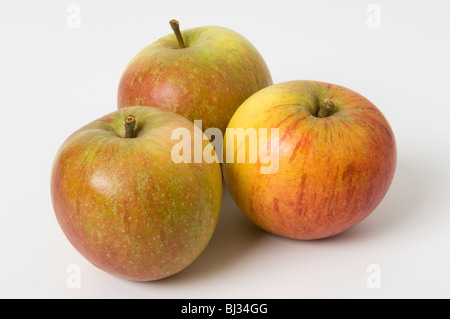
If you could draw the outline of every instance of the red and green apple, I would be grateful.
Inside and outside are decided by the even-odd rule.
[[[201,119],[204,131],[210,127],[219,128],[223,133],[234,112],[244,100],[257,91],[272,84],[272,79],[267,66],[261,55],[249,40],[238,33],[227,28],[216,26],[205,26],[180,31],[178,21],[170,20],[174,33],[163,37],[147,46],[132,59],[126,67],[120,80],[118,91],[118,108],[127,107],[131,105],[149,105],[166,109],[181,115],[192,121]]]
[[[220,165],[216,162],[208,163],[182,162],[177,164],[172,159],[172,149],[177,142],[171,138],[173,131],[181,128],[193,134],[195,129],[203,133],[187,119],[175,113],[151,107],[128,107],[114,112],[90,123],[77,131],[66,140],[56,155],[51,176],[51,193],[54,211],[60,226],[70,242],[86,259],[99,268],[118,277],[138,281],[149,281],[168,277],[183,270],[198,257],[207,245],[215,229],[219,214],[222,192],[222,179]],[[203,148],[210,143],[207,139],[203,139]]]

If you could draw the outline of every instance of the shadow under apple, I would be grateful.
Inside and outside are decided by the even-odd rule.
[[[354,227],[342,233],[332,237],[310,241],[304,241],[285,238],[267,233],[249,221],[235,205],[228,190],[224,184],[221,213],[216,230],[208,246],[195,262],[179,273],[167,278],[150,283],[155,284],[180,283],[214,275],[226,269],[243,258],[263,239],[277,242],[282,241],[296,242],[300,245],[340,245],[352,242],[388,235],[417,224],[414,220],[421,219],[420,215],[422,204],[433,190],[433,186],[439,175],[435,172],[431,172],[429,167],[420,166],[418,162],[408,161],[409,156],[398,161],[396,172],[393,182],[385,197],[378,207],[364,220]]]
[[[210,276],[226,269],[243,258],[252,248],[259,241],[267,234],[248,220],[236,206],[225,184],[223,184],[223,196],[221,210],[216,229],[208,245],[199,257],[192,264],[182,271],[170,277],[151,282],[153,284],[160,284],[177,283],[194,280]]]
[[[429,167],[421,166],[419,162],[408,161],[408,158],[415,158],[415,156],[405,156],[398,161],[395,175],[392,184],[385,197],[376,209],[364,220],[359,224],[352,228],[342,233],[332,237],[316,241],[314,242],[328,242],[333,241],[337,243],[358,240],[362,240],[368,238],[387,235],[393,232],[397,232],[408,225],[417,225],[414,220],[423,218],[419,214],[422,209],[422,205],[433,190],[435,182],[439,175]]]

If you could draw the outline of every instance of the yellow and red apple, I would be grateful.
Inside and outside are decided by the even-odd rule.
[[[248,162],[248,150],[244,150],[247,157],[245,163],[232,162],[227,158],[222,166],[225,181],[236,204],[249,219],[268,232],[286,237],[305,240],[329,237],[343,232],[356,225],[368,216],[381,202],[392,182],[396,166],[396,144],[391,126],[377,107],[361,95],[345,87],[317,81],[291,81],[270,86],[254,94],[239,107],[229,123],[228,128],[255,129],[265,129],[278,128],[278,145],[258,145],[259,149],[272,150],[271,157],[278,156],[278,169],[271,174],[261,174],[262,163],[260,158],[254,163]],[[224,135],[224,153],[234,154],[253,143],[258,143],[259,136],[247,136],[247,143],[234,143]]]

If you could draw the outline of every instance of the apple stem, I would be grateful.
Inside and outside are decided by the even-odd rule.
[[[186,48],[183,38],[181,34],[179,26],[179,22],[175,19],[173,19],[169,21],[169,22],[176,36],[179,46],[181,49]]]
[[[129,115],[124,119],[125,133],[125,138],[134,138],[135,132],[136,121],[135,116],[131,115]]]
[[[321,118],[326,117],[331,114],[335,107],[334,103],[330,100],[329,99],[325,99],[319,103],[319,109],[317,115],[318,118]]]

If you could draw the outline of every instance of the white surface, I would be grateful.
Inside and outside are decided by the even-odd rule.
[[[449,142],[450,34],[450,1],[242,1],[221,1],[75,1],[81,10],[81,28],[70,29],[67,24],[69,1],[0,1],[0,99],[1,115],[0,154],[0,298],[110,298],[450,298],[450,231]],[[218,227],[208,247],[195,263],[182,272],[168,279],[150,283],[134,283],[115,278],[93,267],[74,250],[63,235],[54,217],[50,199],[49,180],[52,161],[60,145],[72,132],[91,121],[115,110],[118,81],[126,64],[143,47],[171,31],[167,21],[178,18],[182,28],[214,24],[231,28],[247,37],[258,49],[268,64],[275,82],[300,79],[328,81],[348,87],[362,94],[377,105],[392,125],[398,143],[398,165],[393,184],[381,205],[361,224],[341,235],[325,240],[306,242],[285,239],[267,234],[254,226],[237,210],[226,191]],[[67,270],[71,264],[80,265],[81,288],[69,288],[67,281],[71,274]],[[369,288],[367,281],[373,273],[366,272],[371,263],[379,267],[381,288]],[[374,12],[366,9],[374,2],[380,10],[380,28],[368,28],[367,21]]]

